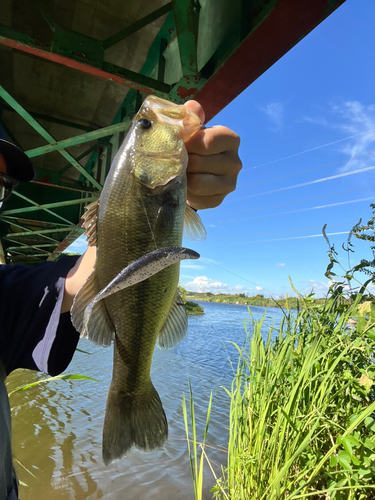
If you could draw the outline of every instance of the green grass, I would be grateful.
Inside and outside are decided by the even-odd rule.
[[[308,303],[314,298],[306,297],[295,314],[287,311],[275,339],[273,327],[269,331],[268,338],[264,341],[261,334],[263,320],[253,322],[246,346],[238,347],[239,359],[236,375],[230,388],[226,388],[230,406],[228,456],[227,463],[213,489],[213,497],[218,499],[245,500],[289,500],[302,498],[319,499],[375,499],[375,394],[373,382],[375,375],[374,355],[375,335],[373,324],[375,308],[360,308],[362,297],[359,293],[353,302],[342,301],[342,293],[334,292],[318,311]],[[356,329],[348,327],[348,319],[355,317],[357,321]]]

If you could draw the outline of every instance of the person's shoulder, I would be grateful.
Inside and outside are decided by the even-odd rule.
[[[74,266],[80,255],[68,256],[63,255],[61,258],[55,261],[45,261],[33,266],[28,266],[21,264],[12,264],[0,265],[0,281],[9,280],[13,281],[19,279],[41,276],[49,273],[63,276]]]

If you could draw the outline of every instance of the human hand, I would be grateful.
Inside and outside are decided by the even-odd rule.
[[[200,130],[185,144],[189,155],[189,161],[187,169],[187,200],[189,205],[196,209],[214,208],[221,204],[225,197],[231,192],[235,190],[237,178],[242,166],[238,153],[240,138],[236,133],[224,126],[217,126]],[[186,108],[198,115],[203,124],[206,117],[202,107],[197,101],[192,100],[185,103]]]

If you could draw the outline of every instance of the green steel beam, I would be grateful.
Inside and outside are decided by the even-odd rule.
[[[83,125],[73,122],[61,119],[35,112],[31,112],[27,111],[33,118],[61,125],[79,130],[82,130],[86,132],[90,132],[96,130],[101,127],[94,128]],[[0,106],[6,111],[12,112],[16,112],[12,107],[4,103]]]
[[[37,231],[28,232],[18,233],[12,233],[12,238],[16,237],[25,236],[36,235],[40,235],[52,233],[68,232],[69,228],[67,227],[65,228],[49,229]],[[2,238],[9,239],[11,238],[7,235]],[[71,223],[70,228],[72,228],[77,227],[72,224]]]
[[[41,234],[35,231],[30,230],[27,228],[19,224],[14,222],[13,220],[8,220],[14,218],[10,217],[4,217],[0,216],[0,220],[2,220],[6,223],[19,228],[26,232],[26,234],[30,235],[34,235],[36,234],[44,239],[51,241],[55,245],[59,243],[59,241],[48,236],[44,234]],[[8,238],[9,241],[13,241],[14,243],[18,243],[18,242],[11,240]],[[70,226],[68,227],[67,227],[66,231],[69,231]],[[12,233],[7,233],[10,234],[14,234]],[[13,233],[16,234],[20,234],[18,233]],[[51,231],[52,233],[52,228]]]
[[[200,5],[198,0],[172,0],[175,22],[178,38],[178,42],[183,75],[185,76],[198,75],[197,52],[197,47],[198,33]]]
[[[38,254],[31,254],[30,256],[34,258],[37,257],[46,257],[46,255],[50,255],[50,253],[44,252],[46,253]],[[14,253],[18,254],[14,257],[22,257],[20,256],[27,258],[25,257],[30,257],[27,254],[19,252],[14,252],[15,251],[11,252]]]
[[[56,140],[28,113],[26,111],[0,84],[0,96],[28,122],[45,140],[51,144],[56,144]],[[65,158],[83,175],[94,185],[100,190],[102,189],[102,186],[97,182],[95,178],[90,175],[68,152],[62,149],[58,151]]]
[[[90,194],[99,192],[96,188],[91,187],[87,187],[83,185],[78,182],[74,183],[60,181],[59,173],[51,170],[43,169],[38,167],[37,171],[36,176],[32,182],[36,184],[42,185],[59,189],[77,192]],[[73,167],[70,165],[71,169]]]
[[[172,4],[171,2],[158,9],[150,14],[139,20],[115,34],[109,37],[102,42],[102,48],[105,50],[110,47],[134,33],[167,13],[172,10]]]
[[[86,150],[80,155],[75,159],[78,161],[79,161],[85,157],[90,153],[97,149],[98,145],[98,144],[99,143],[95,144]],[[72,166],[69,162],[67,165],[61,168],[58,172],[60,175],[60,176],[72,167]]]
[[[47,229],[53,229],[57,227],[63,228],[66,227],[70,228],[71,227],[73,223],[71,222],[70,221],[68,225],[60,223],[54,222],[55,223],[40,220],[36,220],[27,218],[7,216],[3,216],[3,212],[1,212],[0,215],[0,219],[2,218],[6,218],[6,219],[16,226],[18,222],[18,226],[22,229],[27,230],[31,232],[33,232],[33,230],[20,225],[20,222],[24,222],[26,224],[36,224],[40,226],[40,225]]]
[[[7,247],[6,251],[13,252],[11,253],[15,252],[20,255],[29,256],[33,256],[36,254],[32,252],[29,253],[20,251],[21,247]],[[43,252],[44,254],[49,256],[52,252],[44,250],[34,245],[29,245],[27,246],[23,246],[22,248],[31,249],[35,250],[36,251]],[[51,246],[53,245],[48,245]]]
[[[13,191],[14,194],[32,205],[34,206],[32,207],[24,207],[24,208],[5,211],[2,213],[5,215],[9,214],[9,212],[13,214],[16,213],[20,213],[37,210],[39,209],[40,205],[20,193],[16,191]],[[51,215],[65,222],[66,223],[71,224],[71,221],[68,220],[52,211],[47,208],[40,208],[45,211]]]
[[[31,158],[55,151],[63,149],[94,140],[104,137],[109,136],[122,131],[128,129],[131,122],[130,120],[127,120],[118,124],[112,125],[84,134],[60,141],[41,147],[26,151],[27,156]]]
[[[37,204],[31,200],[27,199],[26,197],[20,196],[20,194],[15,192],[15,194],[18,194],[19,196],[33,204],[35,206],[29,207],[25,207],[16,209],[6,210],[2,212],[2,215],[12,215],[20,213],[31,212],[39,210],[44,210],[53,215],[57,216],[69,224],[72,222],[59,216],[55,213],[47,209],[54,208],[58,208],[62,207],[88,203],[93,202],[98,200],[98,196],[63,201],[41,205]]]
[[[36,235],[49,241],[51,241],[51,245],[55,245],[55,246],[59,244],[59,240],[57,240],[48,236],[44,234],[40,234],[36,232],[27,232],[27,235],[33,236]],[[2,237],[5,239],[13,243],[20,243],[16,240],[15,240],[8,235],[11,234],[13,236],[21,233],[9,233],[6,235]]]
[[[19,246],[11,247],[7,247],[7,250],[14,250],[12,249],[19,250],[32,248],[36,249],[45,248],[55,246],[55,243],[52,243],[47,244],[25,245],[21,245],[23,244],[19,243]]]

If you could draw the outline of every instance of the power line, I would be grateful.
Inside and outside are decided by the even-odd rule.
[[[350,136],[343,138],[339,140],[328,143],[312,148],[290,155],[261,164],[243,169],[244,170],[254,169],[257,168],[274,163],[287,159],[297,156],[319,149],[335,144],[342,142],[349,139],[363,135],[371,131],[375,130],[375,129],[369,129],[369,130]]]
[[[278,178],[270,179],[257,183],[251,184],[244,186],[236,188],[237,191],[242,189],[246,189],[252,187],[256,187],[265,184],[282,180],[295,176],[307,173],[325,168],[342,163],[346,163],[352,161],[352,160],[370,156],[375,154],[375,152],[372,152],[352,157],[351,158],[334,162],[317,167],[310,169],[289,174]]]
[[[260,196],[262,195],[271,194],[287,190],[293,189],[310,185],[324,182],[356,174],[361,173],[372,170],[375,170],[375,166],[373,166],[360,169],[354,170],[350,172],[347,172],[327,177],[317,179],[303,183],[298,184],[277,189],[265,192],[260,193],[256,193],[245,197],[233,199],[234,200],[228,200],[227,203],[233,202]]]
[[[202,260],[223,270],[243,280],[270,293],[272,298],[272,294],[273,295],[277,297],[280,298],[282,297],[264,287],[262,287],[259,285],[229,270],[202,257],[199,259]]]
[[[242,222],[252,220],[260,219],[269,217],[273,217],[282,215],[286,215],[298,213],[313,210],[326,208],[343,205],[366,201],[374,200],[373,196],[369,197],[355,200],[351,200],[347,201],[324,205],[320,206],[311,207],[290,211],[278,213],[261,215],[244,219],[239,219],[235,221],[229,220],[231,221],[221,222],[221,224],[224,224],[236,222]]]
[[[241,242],[235,243],[237,242],[219,244],[215,243],[215,247],[231,245],[241,245],[259,243],[284,241],[302,239],[323,237],[323,235],[321,234],[317,234],[315,235],[296,236],[292,237],[280,238],[274,239],[258,240],[246,242]],[[326,233],[327,236],[339,235],[348,234],[351,232],[349,231],[342,231],[344,232]]]
[[[353,192],[365,190],[375,188],[375,184],[371,186],[364,187],[337,193],[334,193],[306,199],[288,202],[280,204],[263,207],[258,207],[247,210],[218,215],[213,216],[204,218],[204,221],[216,218],[221,218],[226,216],[230,216],[247,213],[254,211],[266,210],[266,209],[283,207],[288,205],[302,203],[308,201],[313,201],[324,198],[334,196],[352,193]]]
[[[278,231],[264,233],[250,234],[246,235],[234,236],[215,238],[211,238],[206,240],[207,241],[215,241],[222,240],[237,239],[249,237],[266,236],[270,235],[287,233],[303,231],[319,229],[321,229],[321,226],[317,226],[313,227],[303,228]],[[335,227],[345,225],[351,225],[352,228],[358,221],[355,222],[348,222],[337,224],[332,225],[332,227]]]

